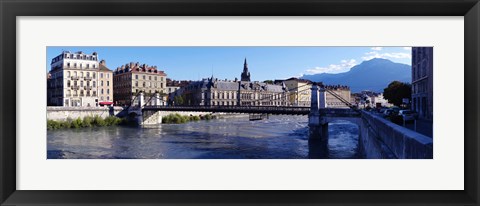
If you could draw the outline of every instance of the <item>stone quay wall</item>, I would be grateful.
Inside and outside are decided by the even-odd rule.
[[[99,116],[103,118],[105,118],[109,116],[118,115],[124,109],[121,107],[113,107],[112,109],[108,107],[62,107],[48,106],[47,109],[47,119],[50,120],[65,120],[69,118],[73,119],[82,118],[86,117],[87,116],[93,117],[98,115]]]
[[[416,159],[433,159],[433,142],[432,138],[426,136],[398,125],[385,119],[362,110],[362,123],[360,147],[363,148],[364,155],[368,158],[372,158],[376,159],[381,158]]]

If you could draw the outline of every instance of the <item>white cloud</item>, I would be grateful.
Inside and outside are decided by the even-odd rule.
[[[411,47],[403,47],[404,50],[411,51]]]
[[[383,49],[383,47],[373,47],[370,49],[377,51],[379,51]]]
[[[306,70],[305,73],[308,74],[330,73],[340,73],[348,71],[350,68],[356,65],[357,65],[357,63],[355,59],[352,59],[348,60],[343,60],[339,63],[341,64],[330,64],[329,66],[325,67],[316,67],[309,69]]]
[[[361,58],[364,60],[369,60],[375,58],[383,58],[390,59],[388,58],[401,59],[411,59],[411,53],[403,53],[399,52],[393,53],[380,53],[376,51],[371,51],[373,52],[368,52],[364,54],[366,55]]]

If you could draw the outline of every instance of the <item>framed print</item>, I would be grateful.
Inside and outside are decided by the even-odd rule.
[[[239,205],[279,204],[308,205],[363,205],[367,204],[396,205],[478,205],[478,63],[480,6],[477,1],[354,1],[342,2],[320,1],[146,1],[108,1],[90,2],[67,0],[63,1],[5,1],[1,2],[1,128],[1,176],[0,199],[2,205],[36,205],[45,204],[112,205],[121,204],[144,205],[206,204]]]

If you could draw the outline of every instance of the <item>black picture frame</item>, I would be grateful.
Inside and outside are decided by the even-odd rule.
[[[236,0],[144,0],[140,1],[128,0],[104,0],[94,1],[72,0],[40,0],[36,1],[26,0],[0,0],[1,39],[0,102],[0,201],[1,205],[174,205],[479,205],[479,164],[478,117],[479,107],[478,94],[479,90],[480,6],[478,0],[390,0],[302,0],[298,1],[268,0],[255,1],[249,0],[240,1]],[[16,43],[16,16],[169,16],[303,16],[464,16],[465,42],[465,120],[465,148],[465,178],[463,191],[32,191],[16,190],[16,90]]]

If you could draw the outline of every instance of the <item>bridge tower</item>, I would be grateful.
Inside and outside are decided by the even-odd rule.
[[[320,109],[325,109],[327,104],[326,103],[325,87],[320,87],[320,93],[319,91],[319,87],[315,82],[311,89],[311,105],[309,117],[309,146],[315,155],[313,155],[317,158],[328,158],[328,122],[322,121],[320,114]]]
[[[160,106],[161,104],[160,100],[160,96],[158,92],[156,92],[155,95],[155,106]]]
[[[139,108],[142,108],[145,103],[144,100],[144,95],[143,91],[140,91],[139,95],[138,96],[139,101],[138,99],[139,106],[138,104]]]
[[[326,91],[325,87],[321,86],[319,90],[319,108],[322,109],[327,108],[326,95]]]
[[[316,83],[315,82],[312,86],[311,91],[311,107],[309,117],[309,126],[310,128],[314,127],[318,127],[320,124],[319,102],[318,89],[318,87]]]

